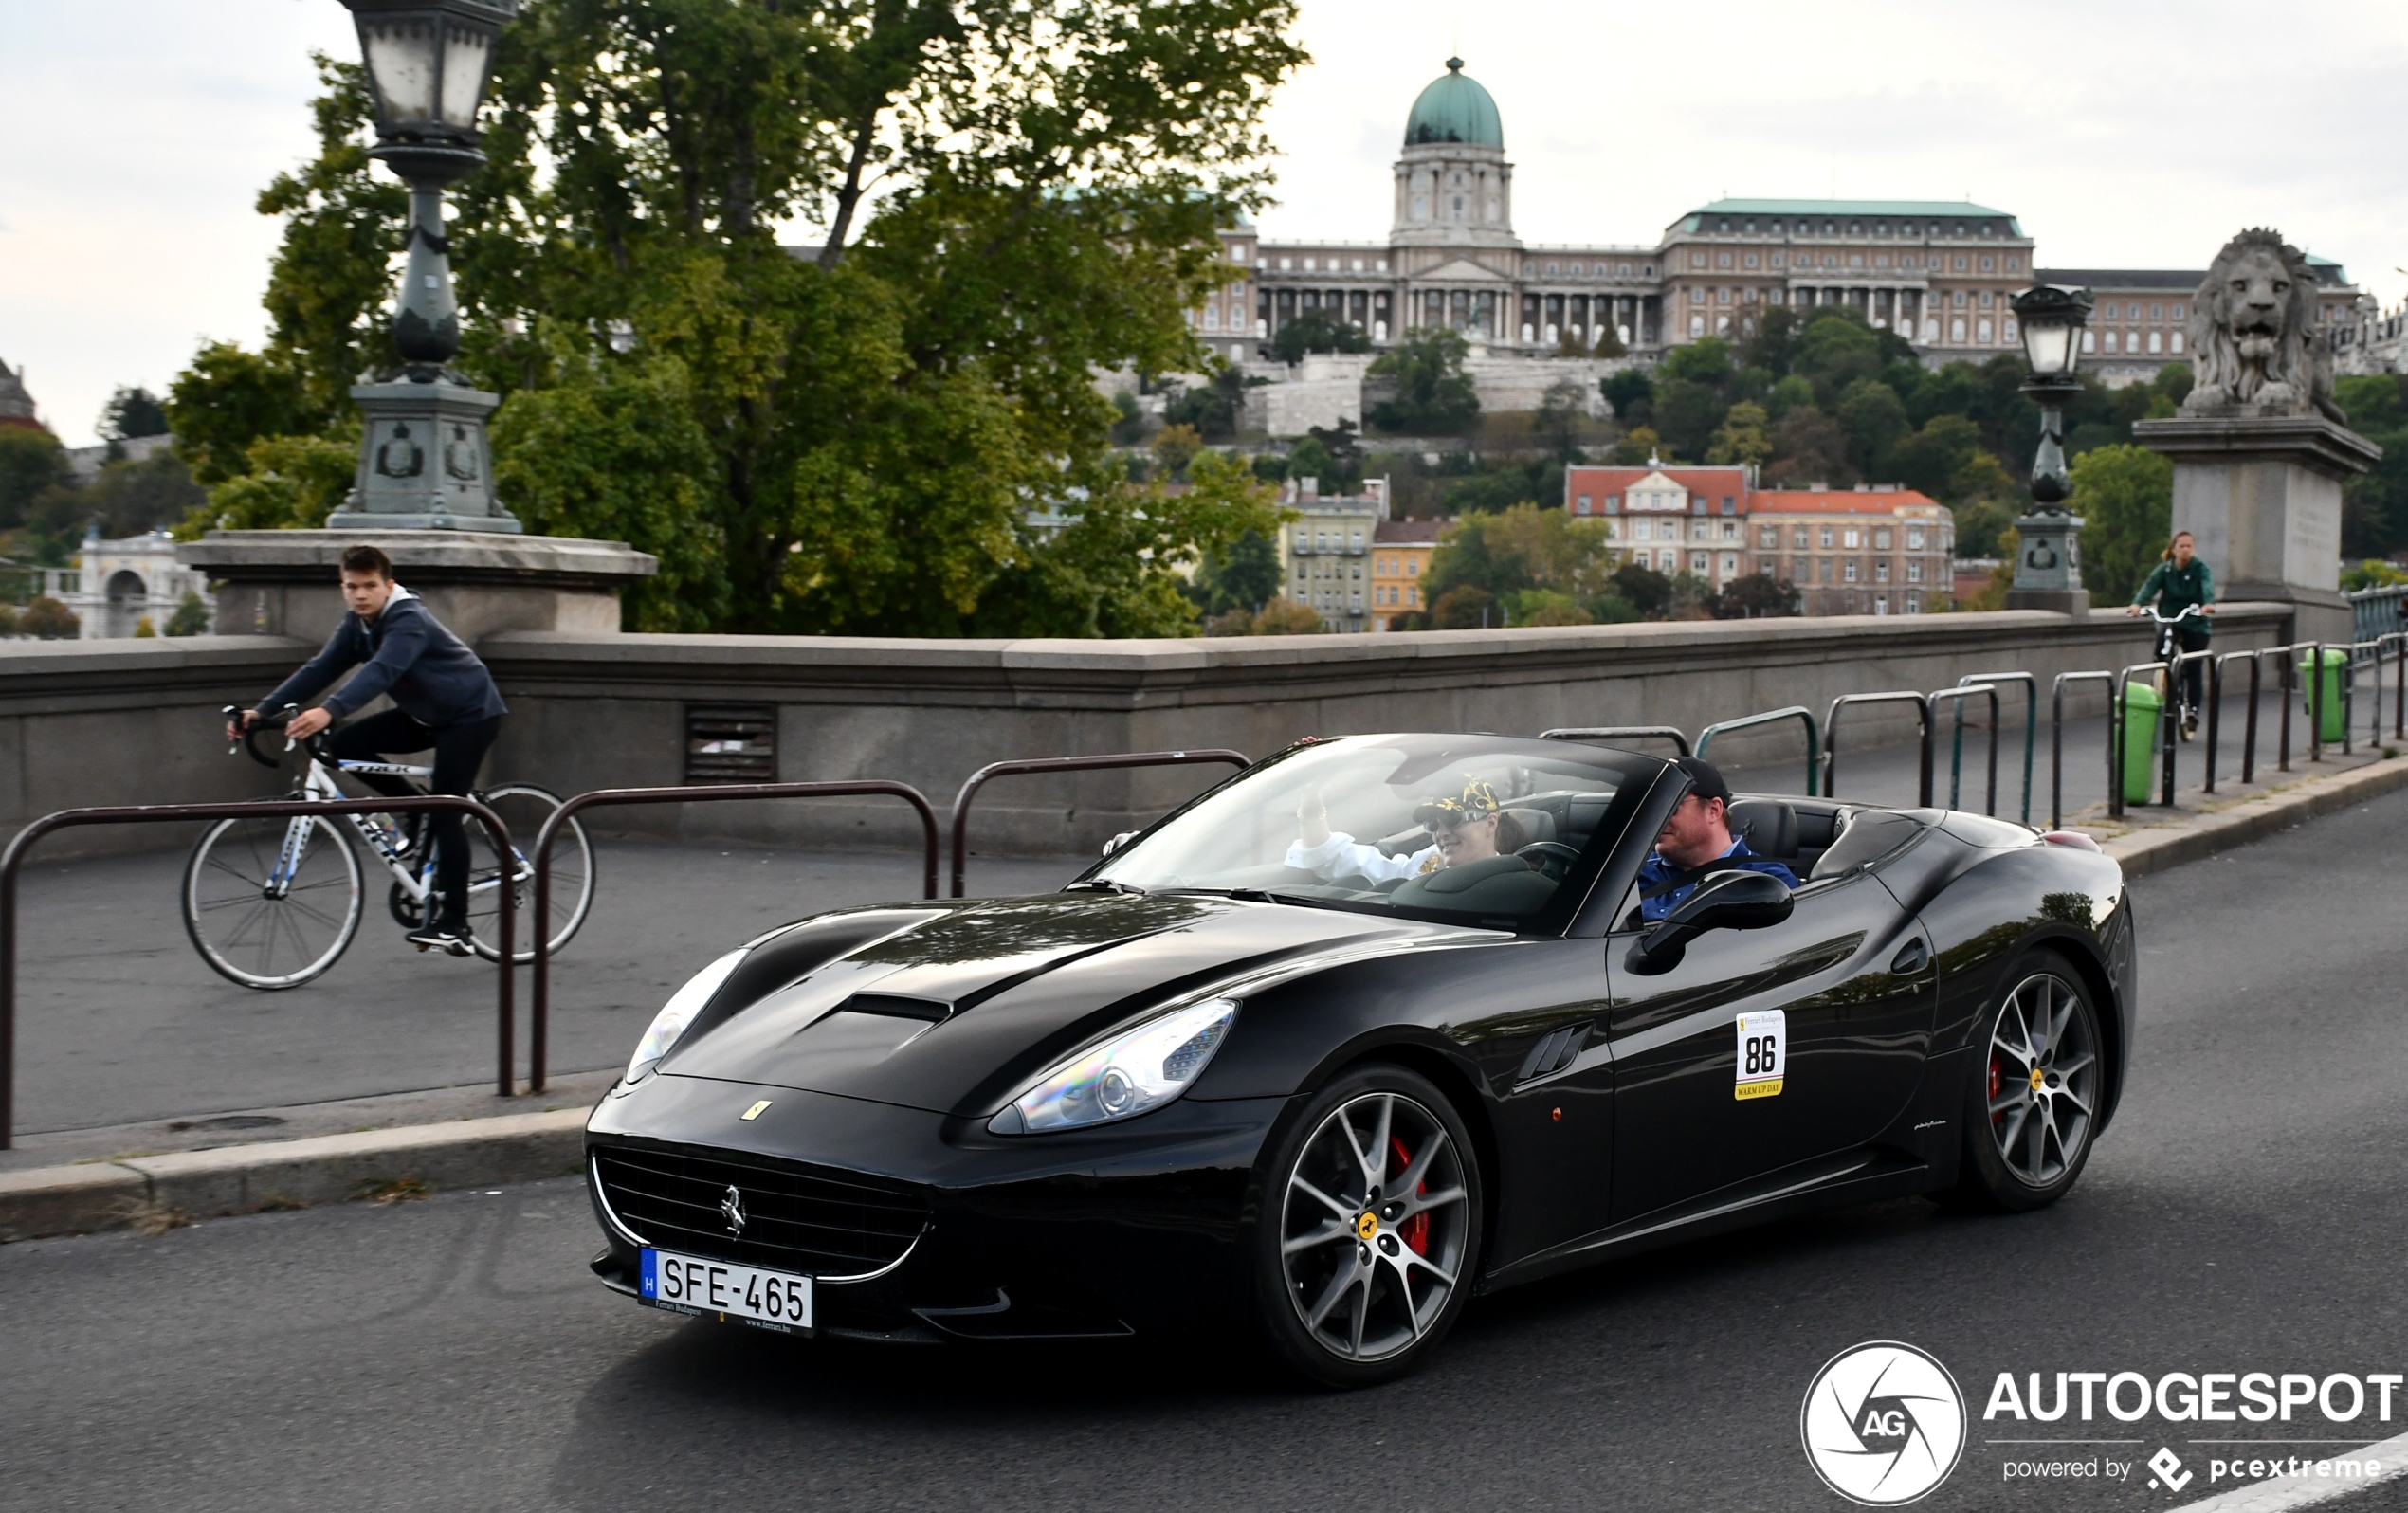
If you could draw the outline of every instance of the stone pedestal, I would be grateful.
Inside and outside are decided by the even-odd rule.
[[[329,528],[337,530],[439,529],[518,534],[523,526],[494,499],[490,485],[491,459],[485,421],[501,401],[495,394],[436,378],[356,385],[350,391],[363,416],[363,441],[356,481],[342,508],[329,516]]]
[[[2136,441],[2174,461],[2173,528],[2190,531],[2215,575],[2219,599],[2277,601],[2294,606],[2293,640],[2347,640],[2352,632],[2352,611],[2339,590],[2343,482],[2370,468],[2381,456],[2381,447],[2326,417],[2252,414],[2242,406],[2226,414],[2211,411],[2134,424]]]
[[[496,630],[541,630],[614,633],[621,629],[620,591],[657,572],[658,560],[621,542],[453,530],[393,529],[382,531],[323,530],[210,531],[201,541],[178,545],[177,560],[207,573],[216,586],[218,633],[283,635],[322,642],[346,611],[338,588],[338,561],[343,549],[357,543],[375,544],[392,558],[396,580],[421,597],[435,617],[472,647]]]
[[[2065,513],[2045,511],[2017,519],[2016,524],[2019,538],[2015,581],[2004,599],[2006,610],[2042,610],[2075,615],[2087,615],[2091,598],[2081,581],[2078,539],[2084,520]]]

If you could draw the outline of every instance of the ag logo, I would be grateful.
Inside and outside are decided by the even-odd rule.
[[[1801,1411],[1801,1437],[1809,1461],[1825,1482],[1843,1497],[1866,1505],[1891,1506],[1917,1501],[1943,1482],[1958,1462],[1966,1438],[1965,1406],[1956,1383],[1944,1367],[1928,1354],[1904,1343],[1875,1340],[1851,1348],[1825,1364],[1810,1385]]]

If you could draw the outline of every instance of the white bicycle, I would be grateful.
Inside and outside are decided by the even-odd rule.
[[[355,939],[364,911],[365,873],[352,836],[391,873],[388,910],[403,930],[417,928],[438,897],[429,815],[312,815],[223,819],[195,843],[183,876],[180,906],[189,937],[207,964],[231,981],[265,992],[290,989],[311,981],[333,966]],[[513,782],[471,794],[501,817],[513,841],[506,866],[481,824],[466,819],[471,863],[467,912],[473,951],[496,962],[500,891],[506,877],[518,913],[516,962],[534,959],[533,868],[525,849],[563,800],[539,787]],[[581,823],[572,818],[554,845],[548,931],[549,950],[556,952],[579,930],[591,907],[595,873],[593,854]],[[337,802],[346,797],[336,780],[337,773],[394,775],[425,785],[431,767],[329,758],[315,738],[304,743],[310,762],[288,796]],[[246,729],[241,746],[265,766],[282,766],[255,744],[261,731],[281,726],[299,711],[289,706]],[[239,721],[240,706],[224,711]]]

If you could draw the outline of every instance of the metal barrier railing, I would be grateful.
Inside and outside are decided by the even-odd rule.
[[[1959,685],[1979,683],[2004,684],[2020,683],[2027,694],[2022,796],[2019,813],[2021,824],[2030,825],[2036,737],[2038,696],[2036,676],[2026,670],[1969,674],[1960,678]],[[1961,720],[1956,726],[1957,759],[1961,760]]]
[[[1242,769],[1252,765],[1252,759],[1229,748],[1191,750],[1009,760],[988,764],[973,774],[958,792],[952,812],[951,896],[964,897],[967,843],[966,829],[972,798],[987,781],[1001,775],[1225,762]]]
[[[1949,809],[1961,808],[1961,745],[1963,700],[1977,694],[1987,695],[1990,707],[1986,803],[1985,813],[1995,817],[1998,798],[1998,742],[2000,704],[1997,684],[1979,682],[1935,691],[1927,696],[1936,714],[1937,705],[1943,700],[1950,702],[1955,720],[1955,744],[1952,757]]]
[[[2175,690],[2187,666],[2203,664],[2211,676],[2216,671],[2215,655],[2211,650],[2176,652],[2169,664],[2166,676],[2167,685],[2160,706],[2161,742],[2162,764],[2161,803],[2168,808],[2175,804],[2178,791],[2177,757],[2180,736]],[[2203,690],[2209,678],[2202,677]],[[2203,692],[2202,704],[2208,701]]]
[[[0,857],[0,1150],[12,1148],[15,1027],[17,998],[18,926],[18,879],[24,858],[34,843],[56,830],[82,826],[183,822],[225,819],[430,812],[457,812],[476,819],[491,838],[497,857],[514,855],[506,826],[491,809],[467,797],[431,794],[333,801],[300,799],[73,809],[42,815],[18,831]],[[515,888],[497,887],[502,968],[497,974],[498,1094],[507,1097],[515,1092],[513,1074],[515,1019],[513,975],[508,966],[515,955]]]
[[[529,1092],[541,1092],[545,1088],[548,1056],[551,858],[556,835],[575,815],[589,810],[612,807],[856,795],[890,795],[904,799],[919,814],[924,830],[923,898],[938,898],[939,830],[932,806],[917,789],[898,781],[865,779],[855,780],[740,785],[704,785],[591,791],[570,798],[554,811],[538,833],[533,854],[537,938],[534,943],[531,997]]]
[[[2065,689],[2069,684],[2097,681],[2107,684],[2109,689],[2109,718],[2111,727],[2117,710],[2113,674],[2102,670],[2068,672],[2057,675],[2052,682],[2052,754],[2051,822],[2052,830],[2063,827],[2063,732]],[[2116,781],[2114,744],[2110,728],[2108,746],[2108,787],[2112,792]]]
[[[1836,797],[1836,760],[1839,749],[1839,717],[1844,708],[1856,705],[1885,702],[1911,702],[1917,710],[1920,731],[1919,805],[1929,807],[1933,797],[1933,740],[1931,702],[1926,695],[1910,689],[1840,696],[1833,701],[1823,723],[1824,739],[1822,796]]]
[[[1678,727],[1651,725],[1648,726],[1568,727],[1548,730],[1541,733],[1540,738],[1571,740],[1665,739],[1673,742],[1683,756],[1694,755],[1688,738]]]
[[[1703,759],[1715,735],[1794,719],[1802,720],[1806,736],[1806,797],[1816,797],[1820,749],[1816,721],[1811,710],[1801,705],[1793,705],[1762,713],[1710,724],[1701,731],[1695,743],[1695,755]]]

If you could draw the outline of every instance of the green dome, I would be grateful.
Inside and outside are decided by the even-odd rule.
[[[1462,73],[1463,62],[1459,57],[1447,60],[1448,74],[1432,82],[1421,92],[1409,114],[1404,144],[1462,143],[1503,149],[1501,118],[1492,96],[1481,85]]]

